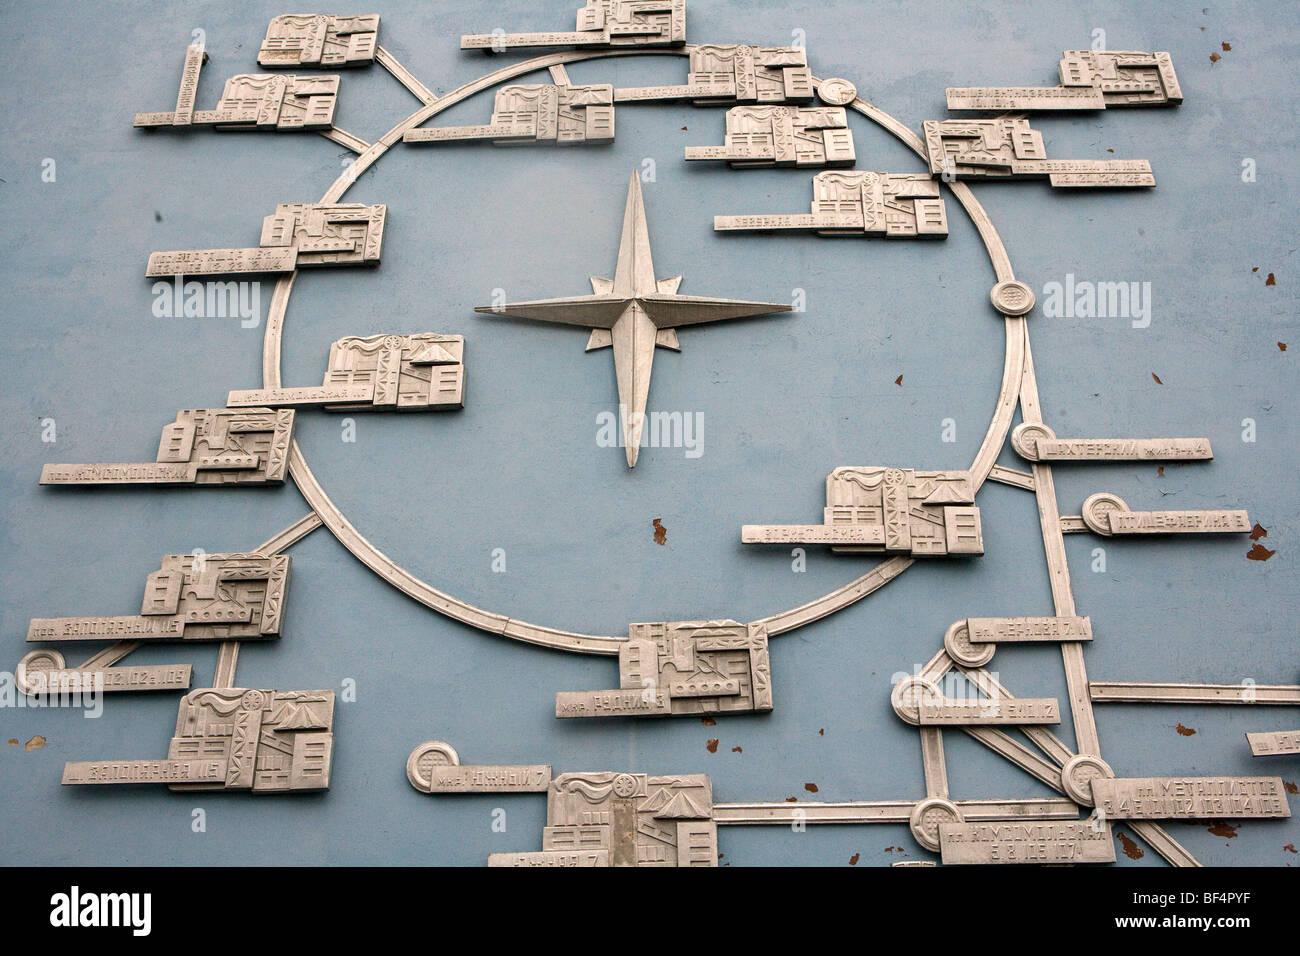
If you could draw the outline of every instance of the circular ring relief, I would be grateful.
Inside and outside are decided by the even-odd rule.
[[[993,642],[976,644],[971,641],[967,621],[962,619],[950,626],[944,635],[944,646],[949,656],[964,667],[977,668],[987,665],[993,658],[997,645]]]
[[[1108,763],[1098,756],[1090,754],[1079,754],[1069,759],[1061,769],[1062,787],[1068,797],[1083,806],[1093,806],[1092,781],[1098,778],[1111,778],[1115,775]]]
[[[990,299],[994,307],[1005,315],[1014,316],[1023,316],[1033,309],[1036,299],[1033,291],[1026,283],[1016,280],[998,282],[991,290]]]
[[[409,756],[406,766],[407,778],[416,789],[428,792],[432,782],[431,772],[434,767],[459,765],[458,753],[449,745],[440,741],[428,741],[417,746]]]
[[[823,80],[818,89],[818,95],[821,100],[829,105],[838,106],[844,106],[857,99],[857,88],[849,81],[839,77]]]
[[[429,608],[480,629],[526,642],[577,652],[614,654],[626,638],[569,632],[486,611],[440,591],[396,563],[363,536],[331,502],[294,441],[290,452],[289,475],[330,532],[357,558],[386,581]],[[619,56],[689,56],[690,46],[677,50],[612,50],[553,53],[508,66],[470,82],[409,115],[359,156],[328,189],[321,202],[338,202],[351,185],[392,146],[402,141],[402,134],[451,106],[507,80],[562,64]],[[1021,327],[1014,324],[1014,313],[1001,308],[1006,318],[1007,350],[999,396],[984,441],[971,468],[976,490],[983,483],[1006,439],[1017,398],[1026,345]],[[804,604],[763,618],[773,636],[839,611],[876,590],[910,566],[910,559],[891,558],[836,590]],[[924,159],[925,146],[915,133],[890,115],[858,99],[852,82],[838,78],[811,79],[824,102],[843,102],[897,138]],[[1032,301],[1032,292],[1022,283],[1015,283],[1006,250],[985,210],[965,183],[946,183],[947,187],[975,225],[1000,282],[995,290],[1009,283],[1019,285]],[[263,352],[263,388],[279,388],[281,342],[294,273],[277,283],[268,317]]]
[[[940,850],[940,825],[944,823],[964,823],[964,817],[959,807],[951,800],[939,797],[931,797],[920,801],[914,807],[909,819],[909,827],[914,837],[921,846],[928,850],[936,852]]]

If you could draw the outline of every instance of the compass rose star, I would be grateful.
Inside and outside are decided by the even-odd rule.
[[[655,346],[680,350],[675,329],[681,326],[792,311],[791,305],[676,294],[683,277],[656,280],[639,177],[634,171],[628,189],[617,265],[613,280],[591,276],[594,294],[475,308],[478,313],[518,317],[591,328],[587,351],[612,346],[628,467],[636,466],[648,395]]]

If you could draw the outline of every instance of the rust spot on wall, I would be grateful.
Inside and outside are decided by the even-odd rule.
[[[1207,829],[1211,834],[1229,839],[1234,838],[1238,835],[1238,827],[1231,824],[1225,821],[1218,821],[1207,825]]]
[[[1274,273],[1270,272],[1267,276],[1265,282],[1265,286],[1276,286],[1276,281]]]
[[[1184,736],[1191,736],[1196,734],[1196,730],[1185,726],[1180,723],[1176,723],[1175,729],[1178,734]]]
[[[1261,544],[1255,543],[1247,553],[1248,559],[1258,561],[1268,561],[1276,552],[1265,547]]]
[[[42,747],[47,743],[46,738],[40,735],[34,735],[25,745],[25,749],[29,752]]]
[[[1277,345],[1280,351],[1285,352],[1287,349],[1287,344],[1279,341]]]
[[[1131,838],[1126,833],[1118,832],[1117,837],[1124,853],[1129,858],[1135,860],[1142,859],[1145,855],[1145,851]]]
[[[900,374],[895,380],[894,384],[901,387],[903,379],[903,375]]]
[[[1163,385],[1163,383],[1159,376],[1153,372],[1152,377],[1156,384]]]
[[[743,749],[740,745],[732,748],[732,753],[743,753]]]
[[[661,519],[656,518],[652,521],[654,529],[654,542],[661,546],[666,544],[666,527],[661,523]]]
[[[701,718],[702,725],[707,727],[708,726],[716,726],[716,719],[711,717],[706,716]]]
[[[1297,854],[1298,852],[1294,844],[1287,844],[1283,846],[1284,850],[1293,854]]]
[[[860,853],[854,853],[849,860],[849,865],[856,866],[860,859]]]
[[[1210,59],[1212,63],[1218,62],[1221,58],[1220,53],[1210,53]]]
[[[1268,531],[1259,524],[1257,522],[1253,527],[1249,537],[1252,541],[1256,541],[1263,537],[1267,537]]]
[[[1300,793],[1300,788],[1298,788],[1296,783],[1283,780],[1284,788],[1287,793],[1295,795]]]
[[[7,743],[11,746],[19,745],[20,742],[18,738],[9,738]]]
[[[719,739],[713,738],[706,741],[706,749],[711,753],[716,753],[719,745]]]
[[[818,786],[814,783],[804,783],[805,790],[809,792],[814,794],[819,792]]]
[[[1223,51],[1231,51],[1231,44],[1225,41],[1221,43],[1221,47]]]
[[[819,736],[824,736],[825,732],[824,728],[822,728],[818,730]]]

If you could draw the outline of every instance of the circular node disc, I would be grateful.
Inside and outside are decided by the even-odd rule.
[[[1032,290],[1026,283],[1016,280],[1010,280],[997,283],[990,292],[990,299],[994,307],[1004,315],[1021,316],[1031,311],[1035,304],[1035,296]]]
[[[431,785],[431,768],[442,766],[455,766],[459,764],[457,752],[448,744],[438,741],[428,741],[417,746],[411,753],[407,761],[406,770],[408,779],[415,788],[427,793]]]
[[[910,816],[909,827],[915,839],[925,849],[937,852],[940,848],[940,837],[939,828],[942,823],[955,822],[964,822],[964,818],[958,806],[950,800],[938,797],[931,797],[917,802]]]
[[[43,684],[44,678],[35,676],[46,671],[64,669],[67,663],[60,652],[49,649],[38,649],[25,654],[15,667],[15,684],[24,694],[32,694],[39,690],[38,681]]]
[[[1067,761],[1061,770],[1062,786],[1068,797],[1083,806],[1093,806],[1092,781],[1099,777],[1111,778],[1115,775],[1110,766],[1101,757],[1091,754],[1079,754]]]
[[[1081,511],[1083,520],[1089,529],[1100,535],[1108,536],[1112,535],[1108,515],[1112,512],[1129,510],[1127,504],[1118,496],[1108,493],[1096,493],[1084,501]]]
[[[997,645],[993,643],[973,643],[970,639],[968,624],[964,619],[950,626],[944,635],[944,647],[951,658],[963,666],[973,668],[983,667],[993,658]]]
[[[835,106],[844,106],[854,101],[857,97],[856,87],[849,81],[842,78],[828,78],[821,83],[818,89],[818,96],[825,103]]]
[[[1041,439],[1051,440],[1056,438],[1055,433],[1045,425],[1038,423],[1022,423],[1013,430],[1010,439],[1013,449],[1022,457],[1030,461],[1038,461],[1036,442]]]
[[[891,703],[897,715],[907,723],[914,725],[919,724],[919,702],[922,696],[941,696],[941,691],[935,683],[918,676],[909,676],[896,683],[891,694]]]

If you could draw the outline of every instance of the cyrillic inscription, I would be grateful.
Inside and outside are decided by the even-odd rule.
[[[1096,807],[1110,819],[1196,819],[1219,818],[1274,818],[1291,816],[1281,777],[1194,777],[1110,778],[1098,777],[1092,781],[1092,793]]]
[[[1061,617],[977,618],[967,618],[969,640],[973,643],[1011,643],[1073,641],[1087,641],[1093,638],[1090,619],[1086,617]]]
[[[1116,861],[1110,826],[1095,827],[1088,821],[957,823],[939,823],[939,832],[941,855],[944,864],[1033,864],[1056,863],[1103,863]]]
[[[919,701],[919,722],[920,726],[973,725],[1032,725],[1055,724],[1060,722],[1058,701],[1049,698],[973,699],[965,700],[923,698]]]

